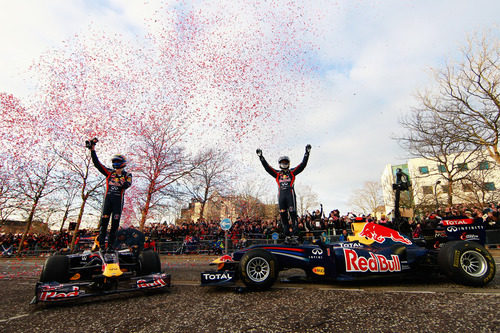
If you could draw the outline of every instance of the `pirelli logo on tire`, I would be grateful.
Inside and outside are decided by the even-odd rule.
[[[453,267],[459,267],[460,258],[460,254],[461,254],[459,250],[455,250],[454,252]]]

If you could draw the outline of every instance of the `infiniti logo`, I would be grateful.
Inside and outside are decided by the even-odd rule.
[[[312,250],[312,254],[315,255],[321,255],[323,254],[323,250],[319,248],[315,248]]]
[[[449,227],[446,229],[450,232],[456,232],[458,230],[457,227]]]

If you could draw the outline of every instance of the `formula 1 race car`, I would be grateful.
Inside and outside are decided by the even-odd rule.
[[[35,295],[31,303],[60,301],[92,296],[104,295],[132,291],[170,288],[171,280],[170,274],[161,272],[161,263],[158,254],[151,250],[142,251],[138,249],[126,249],[109,252],[97,251],[93,252],[89,251],[76,254],[57,254],[47,258],[36,286]]]
[[[270,288],[277,278],[280,271],[293,268],[303,269],[307,277],[316,280],[351,281],[373,277],[383,277],[409,275],[431,272],[440,272],[445,274],[457,283],[482,287],[494,279],[496,268],[492,255],[479,243],[484,242],[484,226],[474,219],[443,220],[427,239],[413,240],[398,231],[380,224],[369,222],[352,223],[353,234],[347,241],[328,244],[320,240],[308,244],[298,245],[277,244],[273,245],[255,245],[218,258],[212,264],[217,265],[217,270],[201,272],[201,286],[215,286],[232,284],[240,278],[247,287],[256,290],[262,290]]]

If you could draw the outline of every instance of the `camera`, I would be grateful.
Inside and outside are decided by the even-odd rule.
[[[98,139],[96,138],[94,138],[90,140],[86,140],[85,143],[86,148],[91,149],[92,149],[93,145],[94,147],[95,145],[98,141]]]
[[[401,182],[403,183],[398,183],[392,184],[393,188],[393,190],[396,190],[405,191],[409,189],[409,186],[408,182]]]

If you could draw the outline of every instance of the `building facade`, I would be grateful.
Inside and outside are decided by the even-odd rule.
[[[483,205],[491,202],[498,203],[500,199],[498,188],[500,187],[500,169],[494,160],[483,154],[473,154],[451,155],[438,161],[422,158],[409,159],[406,164],[395,165],[387,164],[382,173],[381,181],[386,213],[391,212],[394,208],[394,192],[391,185],[396,181],[396,172],[399,167],[408,175],[411,187],[409,192],[403,193],[401,199],[403,206],[419,208],[433,209],[437,207],[444,207],[457,204],[468,204]]]
[[[202,203],[192,199],[188,207],[181,209],[181,217],[176,220],[176,224],[180,224],[191,221],[196,222],[202,219],[209,220],[219,220],[226,218],[235,219],[241,217],[255,217],[267,219],[274,219],[278,214],[277,204],[264,204],[257,199],[252,197],[232,196],[222,196],[217,193],[212,199],[206,203],[203,212],[203,218],[201,214]]]

